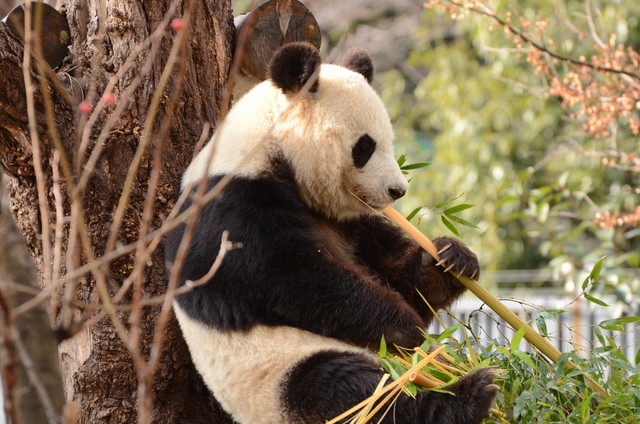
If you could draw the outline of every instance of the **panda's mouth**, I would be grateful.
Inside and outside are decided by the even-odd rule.
[[[348,190],[350,194],[354,196],[362,205],[368,209],[372,210],[374,212],[379,213],[388,206],[393,203],[387,203],[383,205],[378,205],[377,202],[373,202],[369,199],[364,196],[360,196],[355,192],[351,190]]]

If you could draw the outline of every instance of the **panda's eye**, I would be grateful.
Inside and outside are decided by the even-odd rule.
[[[366,135],[361,136],[357,142],[354,146],[352,150],[352,156],[354,164],[358,169],[364,167],[374,153],[376,147],[376,143],[369,135],[365,134]]]

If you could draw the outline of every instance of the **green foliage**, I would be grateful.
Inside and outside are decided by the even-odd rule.
[[[425,10],[422,26],[416,31],[419,39],[403,67],[378,75],[378,87],[393,122],[400,150],[419,160],[431,161],[432,165],[413,179],[408,197],[400,203],[401,210],[418,221],[425,234],[432,237],[458,223],[432,205],[465,193],[464,204],[478,205],[465,211],[464,221],[478,225],[454,227],[473,251],[482,252],[480,259],[483,269],[531,269],[551,267],[559,274],[562,264],[571,264],[580,276],[603,256],[607,257],[602,266],[603,278],[585,294],[594,300],[604,293],[613,293],[629,314],[640,314],[640,305],[632,295],[640,292],[640,273],[632,268],[640,266],[640,229],[636,224],[618,225],[617,214],[630,213],[640,206],[640,177],[636,170],[619,162],[624,158],[640,157],[640,145],[628,128],[628,119],[620,115],[606,137],[590,137],[582,128],[584,121],[572,116],[575,110],[548,94],[549,81],[526,60],[526,45],[518,52],[517,42],[491,19],[472,13],[457,22],[435,9]],[[550,19],[546,35],[534,39],[562,55],[576,59],[598,54],[596,35],[607,43],[613,34],[618,41],[638,49],[640,40],[640,2],[579,2],[539,0],[533,2],[494,2],[490,5],[503,20],[510,13],[512,23],[520,29],[519,16],[533,22],[539,19]],[[565,63],[556,60],[554,71],[562,75],[569,69]],[[593,30],[587,13],[593,17]]]
[[[517,423],[611,423],[615,424],[636,423],[640,412],[640,375],[637,368],[622,353],[621,349],[612,337],[605,336],[598,330],[600,345],[585,355],[579,355],[574,351],[563,353],[555,364],[535,351],[524,351],[519,348],[524,335],[524,328],[517,331],[509,343],[496,340],[481,342],[469,332],[466,325],[459,324],[438,334],[425,335],[425,342],[420,348],[427,352],[430,346],[444,344],[446,348],[444,356],[450,363],[446,373],[439,368],[429,364],[423,371],[447,384],[479,367],[493,367],[499,371],[501,377],[496,382],[500,387],[494,410],[484,424]],[[396,380],[412,365],[416,363],[423,357],[418,353],[403,351],[399,356],[386,350],[386,345],[380,353],[383,367]],[[639,322],[639,316],[601,322],[600,328],[615,331],[623,331],[622,325]],[[601,398],[584,382],[585,373],[597,380],[609,395],[605,400]],[[539,313],[538,323],[554,319],[564,311],[550,310]],[[407,392],[414,394],[419,390],[428,390],[408,382]],[[453,337],[454,331],[463,330],[465,340],[461,342]],[[575,368],[566,367],[568,362],[575,363]]]
[[[460,233],[453,222],[468,227],[477,228],[477,226],[455,214],[464,211],[473,207],[473,205],[467,204],[459,204],[454,206],[450,206],[453,202],[462,196],[459,196],[434,206],[434,209],[443,209],[440,211],[432,211],[429,213],[437,213],[441,214],[441,219],[444,225],[454,234],[459,237],[461,237]],[[406,164],[406,155],[402,154],[397,161],[404,175],[408,175],[410,171],[421,169],[431,165],[431,162],[419,162],[410,164]],[[408,221],[412,220],[424,206],[419,206],[411,211],[406,217]]]

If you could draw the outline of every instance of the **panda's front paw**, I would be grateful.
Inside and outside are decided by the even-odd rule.
[[[477,280],[480,275],[480,269],[477,257],[469,248],[460,241],[451,237],[439,237],[433,240],[441,260],[436,264],[443,267],[447,271],[451,271],[457,275],[463,275],[471,279]]]

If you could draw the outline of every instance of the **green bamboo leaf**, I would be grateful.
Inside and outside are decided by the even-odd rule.
[[[381,358],[385,357],[387,354],[387,348],[386,341],[383,334],[380,344],[379,357]]]
[[[621,325],[617,325],[600,323],[599,326],[603,329],[611,331],[617,331],[621,332],[624,331],[624,327]]]
[[[547,338],[549,337],[545,319],[543,315],[539,314],[536,318],[536,322],[538,329],[543,336]]]
[[[513,337],[511,341],[510,346],[511,351],[516,351],[520,342],[523,338],[525,334],[526,329],[526,325],[523,325],[516,333]]]
[[[406,161],[407,160],[406,155],[402,154],[397,160],[398,165],[402,168],[402,167]]]
[[[586,293],[584,293],[584,297],[589,301],[596,304],[601,306],[608,307],[609,305],[603,301],[592,296]]]
[[[514,350],[513,352],[512,350],[512,354],[522,360],[525,364],[533,369],[537,368],[536,367],[534,362],[528,354],[522,351],[518,350]]]
[[[400,166],[402,170],[413,170],[423,168],[428,166],[431,165],[431,162],[419,162],[415,163],[403,166]]]
[[[594,329],[594,333],[602,346],[606,346],[606,342],[604,337],[599,327],[595,325]]]
[[[594,266],[591,272],[585,279],[583,282],[582,286],[582,290],[585,290],[590,283],[597,281],[598,278],[600,274],[605,257],[602,257]]]
[[[599,325],[601,328],[612,331],[624,331],[625,329],[624,325],[627,324],[634,323],[640,321],[640,316],[628,316],[624,317],[602,321]]]
[[[550,207],[549,203],[545,202],[539,205],[538,204],[537,216],[540,223],[545,223],[549,215]]]
[[[590,392],[586,389],[585,390],[583,395],[583,399],[581,403],[581,407],[580,410],[582,422],[589,422],[588,418],[590,417],[590,407],[592,396]]]
[[[414,218],[417,213],[424,207],[422,206],[415,208],[406,218],[408,222],[409,221],[413,218]]]
[[[446,219],[444,215],[442,215],[441,218],[442,221],[445,226],[454,234],[459,237],[460,237],[460,235],[458,231],[452,223],[447,219]]]
[[[447,209],[442,212],[446,214],[448,215],[453,214],[472,208],[475,205],[467,204],[461,204]]]
[[[605,257],[602,257],[595,265],[591,272],[589,276],[593,281],[597,280],[600,274]]]
[[[418,387],[414,384],[410,382],[409,382],[405,385],[404,389],[408,391],[411,395],[415,397],[417,395],[418,391]]]
[[[436,341],[437,343],[441,343],[444,340],[448,338],[456,331],[461,327],[461,324],[457,324],[449,328],[440,334]]]
[[[589,276],[587,276],[584,280],[581,287],[583,291],[584,290],[588,287],[588,286],[591,281],[591,277]]]
[[[474,228],[478,228],[476,225],[457,216],[453,215],[446,214],[447,218],[451,220],[467,227]]]
[[[434,209],[435,208],[437,209],[442,208],[447,205],[453,202],[458,199],[464,195],[464,193],[462,193],[462,194],[456,197],[439,204],[435,205]]]
[[[623,325],[633,323],[640,321],[640,316],[625,316],[627,317],[623,317],[614,319],[606,320],[601,322],[600,325]]]

